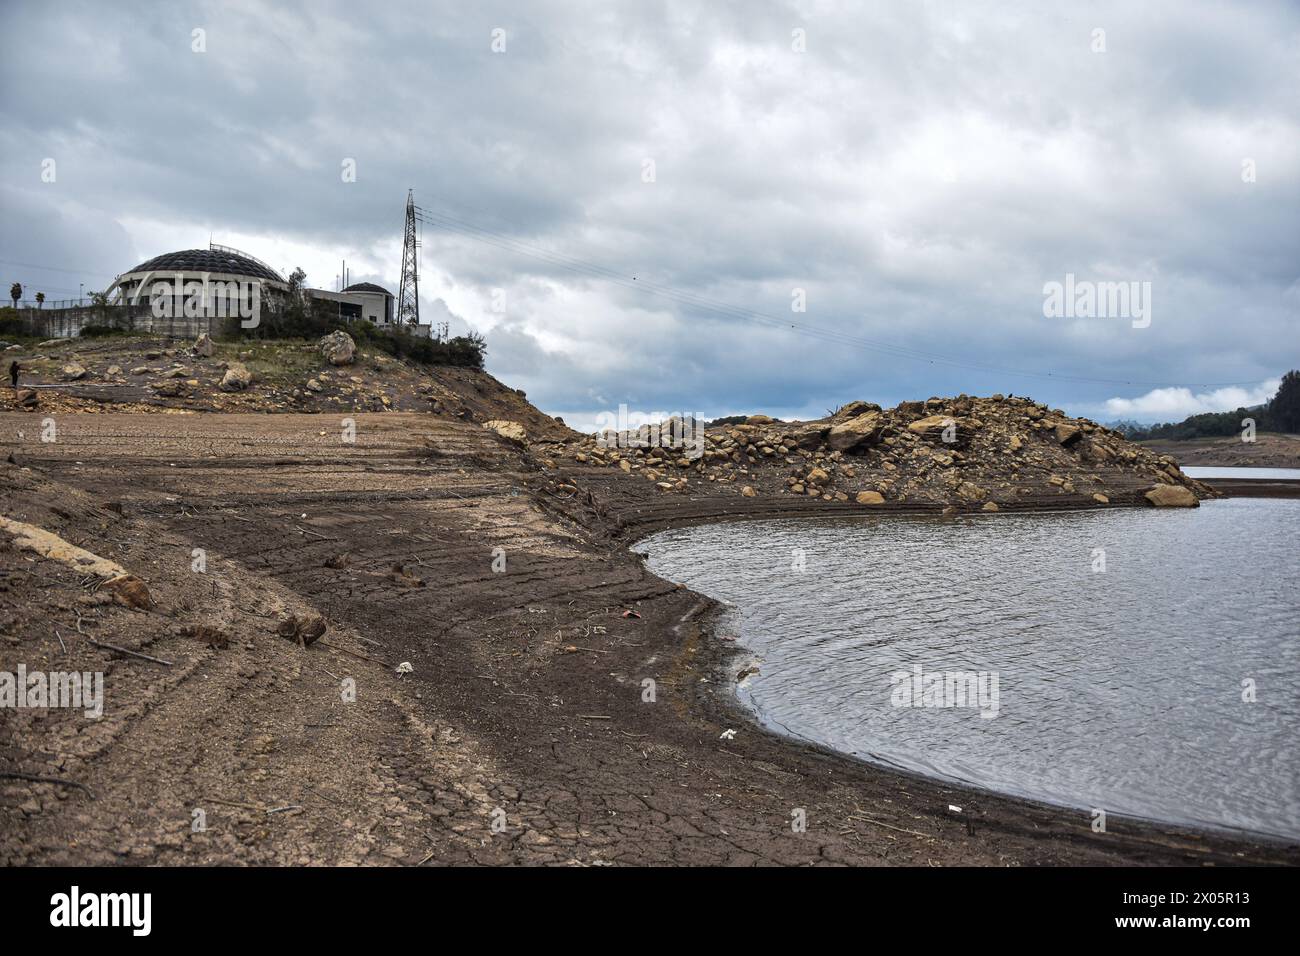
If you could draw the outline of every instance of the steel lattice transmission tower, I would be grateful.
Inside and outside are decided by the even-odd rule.
[[[419,242],[417,238],[416,209],[413,198],[413,190],[409,190],[405,213],[405,226],[402,261],[402,268],[396,317],[400,326],[419,325],[418,273],[418,254]]]

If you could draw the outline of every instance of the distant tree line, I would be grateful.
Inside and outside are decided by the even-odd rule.
[[[1258,431],[1300,432],[1300,371],[1292,370],[1284,375],[1277,393],[1268,403],[1251,407],[1240,407],[1233,411],[1192,415],[1180,422],[1144,426],[1132,421],[1117,421],[1110,426],[1132,440],[1168,440],[1181,441],[1199,438],[1235,435],[1241,433],[1243,419],[1253,418]]]

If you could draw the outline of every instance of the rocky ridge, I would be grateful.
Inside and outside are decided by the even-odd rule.
[[[825,419],[805,422],[779,422],[765,416],[751,416],[745,423],[704,430],[693,456],[688,443],[671,446],[649,428],[534,447],[547,465],[566,460],[580,466],[615,469],[650,482],[663,493],[737,494],[746,497],[786,495],[871,506],[888,502],[943,503],[955,510],[997,511],[1000,506],[1045,497],[1074,498],[1097,505],[1146,502],[1159,506],[1195,506],[1199,500],[1218,496],[1214,490],[1182,473],[1172,456],[1155,454],[1094,421],[1072,417],[1028,398],[996,395],[986,398],[960,396],[902,403],[888,410],[864,401],[852,402]],[[665,436],[675,427],[677,438],[690,431],[671,421],[658,430]],[[1146,495],[1147,490],[1166,487],[1183,492]]]

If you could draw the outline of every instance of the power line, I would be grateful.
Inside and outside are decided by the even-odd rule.
[[[683,305],[717,313],[732,318],[746,319],[836,344],[847,345],[893,356],[970,370],[1061,381],[1122,386],[1174,387],[1190,383],[1202,389],[1252,383],[1242,381],[1214,383],[1153,382],[1108,379],[1049,372],[1040,372],[985,364],[877,341],[729,304],[691,292],[625,274],[589,261],[532,245],[502,233],[476,225],[446,212],[417,206],[416,215],[420,222],[487,244],[544,261],[577,274],[610,282],[631,289],[636,289],[671,300]]]
[[[26,263],[9,260],[0,259],[0,263],[25,268],[35,269],[45,271],[66,273],[76,275],[87,275],[103,277],[111,275],[106,273],[100,273],[89,270],[83,270],[71,269]],[[116,279],[116,274],[112,276]]]

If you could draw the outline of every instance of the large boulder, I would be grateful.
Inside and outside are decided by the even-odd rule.
[[[203,357],[211,357],[214,353],[215,348],[212,339],[208,333],[203,333],[198,337],[193,348],[194,353],[198,356]]]
[[[86,368],[77,362],[70,362],[62,367],[61,372],[63,379],[70,381],[80,380],[88,374]]]
[[[851,402],[842,407],[833,415],[832,420],[836,422],[841,422],[858,416],[864,413],[881,410],[880,405],[859,400]]]
[[[528,443],[527,433],[523,426],[518,422],[502,420],[493,420],[484,423],[484,427],[493,431],[506,440],[522,446]]]
[[[28,408],[36,408],[39,404],[39,398],[36,390],[29,388],[25,388],[18,391],[16,397],[16,403],[19,407]]]
[[[356,348],[354,340],[344,331],[335,331],[321,338],[319,345],[321,353],[330,364],[338,366],[352,364],[355,357]]]
[[[1180,485],[1169,485],[1161,484],[1152,488],[1145,493],[1144,497],[1152,505],[1158,507],[1199,507],[1199,501],[1193,492],[1189,489]]]
[[[227,369],[219,385],[222,391],[233,392],[243,391],[248,388],[252,381],[251,372],[241,363],[232,363]]]
[[[972,419],[955,417],[950,415],[931,415],[912,422],[907,426],[910,432],[929,441],[942,441],[946,444],[955,445],[964,445],[969,439],[975,423]]]
[[[1068,447],[1074,445],[1082,438],[1083,432],[1078,426],[1063,422],[1055,426],[1054,434],[1060,445]]]
[[[827,442],[832,451],[848,451],[873,442],[879,438],[883,424],[883,419],[879,412],[867,411],[832,427],[827,434]]]
[[[789,433],[796,447],[811,450],[819,448],[825,439],[829,429],[827,425],[810,424],[797,429]]]
[[[885,500],[883,496],[879,492],[872,490],[865,490],[857,493],[855,497],[856,503],[864,505],[876,505],[883,504]]]

